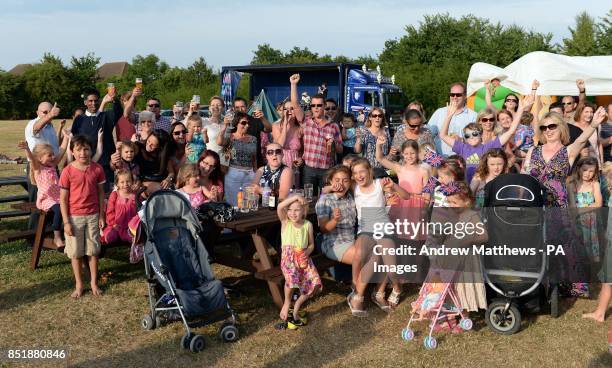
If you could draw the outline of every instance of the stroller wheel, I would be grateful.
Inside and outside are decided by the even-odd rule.
[[[472,329],[473,325],[473,323],[471,319],[469,318],[465,318],[460,320],[460,326],[463,330],[467,331]]]
[[[184,349],[189,349],[191,340],[193,338],[193,334],[191,334],[189,333],[182,336],[181,341],[181,347]]]
[[[550,306],[550,313],[551,317],[556,318],[558,318],[560,314],[559,303],[559,290],[558,285],[555,284],[551,289],[549,300]]]
[[[507,311],[504,312],[505,307],[507,302],[502,300],[497,300],[489,304],[485,316],[487,325],[494,331],[498,333],[508,335],[516,333],[520,329],[521,321],[521,314],[515,304],[511,303]]]
[[[221,326],[219,330],[219,334],[222,340],[227,343],[228,342],[233,342],[239,339],[239,333],[237,328],[235,325],[226,322]]]
[[[424,345],[426,349],[435,349],[437,346],[437,342],[434,336],[426,336],[424,340]]]
[[[151,315],[147,315],[145,316],[144,316],[141,322],[142,327],[146,330],[151,330],[155,328],[155,321]]]
[[[205,347],[205,341],[203,336],[201,335],[195,335],[191,340],[190,344],[190,348],[191,352],[196,353],[201,352]]]
[[[403,340],[408,341],[410,341],[414,339],[414,332],[412,329],[408,328],[404,328],[402,331],[401,335]]]

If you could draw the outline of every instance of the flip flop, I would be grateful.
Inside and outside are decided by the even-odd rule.
[[[362,318],[367,316],[367,312],[365,310],[357,309],[352,306],[351,302],[353,298],[357,296],[354,292],[351,292],[347,297],[347,303],[350,309],[353,316],[360,317]]]

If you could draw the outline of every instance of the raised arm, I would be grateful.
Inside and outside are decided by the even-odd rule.
[[[388,169],[393,170],[397,173],[401,169],[401,165],[395,162],[388,160],[383,154],[382,147],[386,142],[386,138],[379,136],[376,142],[376,160],[384,167]]]
[[[290,92],[291,106],[294,108],[293,113],[297,121],[301,124],[304,118],[304,113],[299,103],[299,99],[297,86],[300,80],[300,74],[293,74],[290,78],[290,85],[291,83]]]
[[[523,112],[524,111],[533,105],[534,99],[533,95],[528,95],[523,100],[519,100],[519,105],[516,113],[514,114],[512,123],[509,129],[505,132],[499,136],[499,141],[502,146],[506,144],[510,140],[514,134],[520,122]]]
[[[221,127],[216,139],[216,143],[220,146],[225,146],[229,144],[229,138],[226,138],[225,135],[226,132],[229,127],[230,122],[231,124],[231,119],[226,115],[224,119],[224,123]]]
[[[586,92],[585,81],[581,79],[577,79],[576,81],[576,85],[578,89],[579,93],[579,99],[578,104],[576,109],[577,109],[582,106],[586,103]]]
[[[287,219],[287,208],[294,202],[299,200],[303,207],[305,204],[303,198],[304,197],[296,196],[292,196],[282,201],[278,204],[277,210],[277,214],[281,222],[284,223]]]
[[[17,147],[24,150],[26,154],[26,156],[29,162],[30,162],[31,168],[34,172],[40,169],[40,163],[34,157],[28,146],[27,142],[23,141],[18,143]]]
[[[57,102],[56,104],[55,102],[51,110],[43,117],[39,119],[38,120],[33,126],[32,130],[34,135],[38,134],[39,132],[44,126],[52,121],[52,119],[58,116],[60,112],[60,110],[57,106]]]
[[[289,129],[289,122],[285,111],[283,111],[283,116],[280,123],[273,125],[272,132],[273,142],[277,143],[283,147],[286,141],[287,132]]]
[[[458,106],[456,102],[447,103],[447,114],[444,121],[441,129],[440,130],[440,139],[445,143],[451,147],[453,147],[456,139],[448,135],[449,126],[452,119],[458,109]]]
[[[63,159],[69,145],[71,139],[71,135],[69,131],[65,130],[63,133],[63,137],[61,146],[59,147],[59,151],[54,160],[54,165],[57,166],[62,160]]]
[[[572,164],[579,153],[583,145],[587,142],[589,138],[601,123],[605,121],[607,117],[606,112],[604,107],[600,106],[597,110],[594,115],[591,123],[572,144],[567,147],[570,164]]]
[[[96,152],[92,159],[94,162],[98,162],[103,153],[103,131],[101,128],[99,131],[98,129]]]
[[[485,100],[487,108],[491,109],[497,113],[497,108],[493,105],[491,95],[491,89],[492,85],[490,80],[486,80],[488,81],[485,81]]]
[[[123,112],[123,116],[129,120],[133,123],[134,123],[132,120],[134,108],[136,100],[137,97],[142,93],[141,89],[137,88],[134,88],[131,95],[127,101],[126,100],[124,110]]]

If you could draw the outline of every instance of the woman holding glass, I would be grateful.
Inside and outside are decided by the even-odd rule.
[[[267,164],[256,171],[253,183],[256,187],[256,192],[261,195],[264,187],[274,188],[274,189],[278,190],[278,196],[279,200],[283,200],[288,196],[290,188],[292,188],[293,182],[293,177],[292,172],[283,162],[283,150],[280,144],[276,143],[269,143],[266,147],[266,152]]]
[[[223,126],[223,120],[222,113],[224,110],[224,102],[222,98],[218,96],[213,96],[209,102],[209,106],[210,118],[204,118],[202,126],[206,129],[206,133],[208,138],[207,148],[217,153],[220,158],[222,167],[228,167],[228,162],[223,154],[223,147],[217,143],[217,138]],[[231,116],[225,116],[230,120],[224,123],[228,124],[231,120]]]

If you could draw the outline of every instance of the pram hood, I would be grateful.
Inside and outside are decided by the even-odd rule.
[[[144,215],[142,221],[144,224],[148,239],[153,240],[154,230],[159,220],[171,218],[181,218],[186,222],[186,226],[192,234],[196,235],[202,231],[202,228],[195,212],[187,199],[181,194],[171,190],[161,190],[154,193],[147,199],[144,211]]]
[[[485,194],[484,207],[506,206],[529,207],[541,207],[544,205],[546,190],[536,178],[526,174],[502,174],[485,185],[484,192]]]

